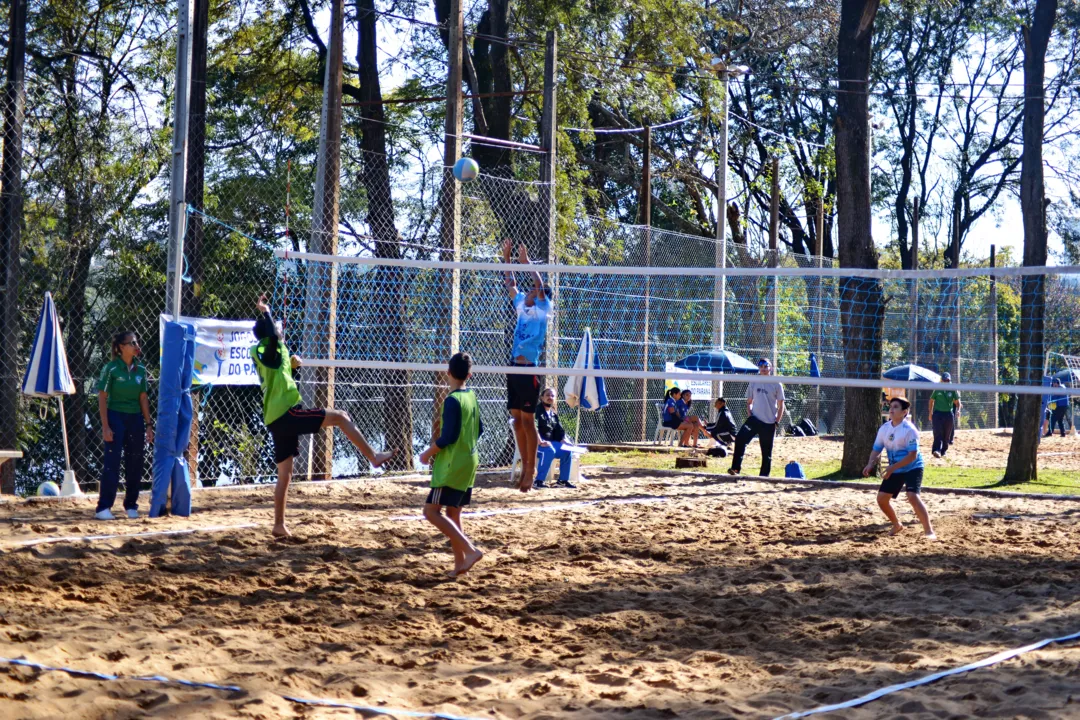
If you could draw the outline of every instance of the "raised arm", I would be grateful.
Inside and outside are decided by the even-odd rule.
[[[272,334],[268,338],[260,361],[267,367],[273,369],[279,368],[281,364],[280,344],[280,335],[271,315],[264,292],[259,298],[256,305],[257,309],[261,316],[258,321],[270,330]]]
[[[504,285],[512,301],[517,295],[519,291],[516,285],[513,272],[509,271],[504,271]],[[502,252],[503,262],[507,264],[511,263],[511,255],[512,243],[510,239],[506,239],[503,245]]]
[[[538,300],[544,300],[545,296],[542,278],[538,272],[532,271],[532,277]],[[529,265],[530,261],[524,244],[519,244],[518,257],[518,263],[524,265]]]

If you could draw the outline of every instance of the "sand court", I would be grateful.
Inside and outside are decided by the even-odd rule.
[[[1079,502],[941,495],[926,496],[941,542],[924,542],[905,503],[898,504],[909,531],[890,538],[871,491],[769,484],[744,480],[593,470],[579,489],[521,494],[503,486],[504,473],[480,479],[471,511],[493,514],[464,518],[469,532],[487,555],[466,577],[448,581],[449,545],[417,517],[425,483],[420,477],[294,486],[289,507],[294,540],[270,540],[271,489],[263,487],[199,493],[193,517],[99,523],[86,520],[87,508],[77,503],[19,503],[0,506],[0,656],[127,677],[153,675],[239,688],[220,689],[131,680],[110,681],[0,665],[0,714],[6,718],[240,717],[244,718],[373,716],[374,711],[302,705],[286,698],[324,699],[371,708],[490,718],[612,717],[771,718],[838,702],[1039,640],[1080,631]],[[994,666],[888,696],[861,707],[818,717],[1074,717],[1078,707],[1080,646],[1053,645]],[[176,531],[184,534],[20,544],[39,539]]]

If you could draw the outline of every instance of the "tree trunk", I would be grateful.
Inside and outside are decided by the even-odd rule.
[[[1024,107],[1020,194],[1024,233],[1024,266],[1045,266],[1047,258],[1047,234],[1042,149],[1045,111],[1044,96],[1045,58],[1057,11],[1057,0],[1036,0],[1032,25],[1023,27],[1025,100]],[[1020,337],[1019,385],[1041,386],[1044,363],[1044,312],[1045,276],[1031,276],[1022,278]],[[1037,451],[1041,426],[1041,396],[1033,394],[1019,395],[1010,452],[1003,482],[1010,484],[1037,480]]]
[[[22,157],[25,86],[24,80],[27,0],[14,0],[10,4],[9,27],[9,47],[5,72],[5,87],[0,103],[3,116],[3,151],[0,169],[0,293],[0,381],[3,385],[0,391],[0,449],[16,449],[18,444],[19,384],[20,383],[18,360],[21,348],[19,314],[19,264],[23,218]],[[15,490],[15,463],[9,461],[0,468],[0,492],[11,495]]]
[[[188,150],[186,172],[185,201],[188,206],[200,211],[204,209],[206,126],[206,86],[209,0],[194,0],[194,12],[191,33],[191,83],[189,101],[188,136]],[[204,275],[203,251],[204,235],[203,217],[198,214],[188,214],[184,250],[190,282],[182,284],[181,299],[182,314],[196,317],[200,315]],[[199,423],[198,414],[200,393],[195,393],[192,398],[194,407],[189,443],[185,452],[188,462],[189,477],[193,487],[198,477]]]
[[[362,177],[368,200],[368,223],[375,240],[376,257],[399,259],[401,255],[400,239],[396,225],[387,158],[385,122],[377,57],[377,18],[374,0],[357,0],[358,36],[357,60],[361,99],[363,168]],[[413,470],[413,422],[410,372],[397,370],[382,371],[382,422],[386,440],[386,449],[396,451],[387,468],[395,470]],[[387,361],[406,362],[409,357],[405,306],[408,286],[402,268],[379,268],[380,278],[379,286],[386,295],[379,304],[378,325],[385,328],[387,336],[397,340],[385,343],[383,353]]]
[[[842,0],[838,43],[838,71],[840,90],[837,98],[836,159],[839,257],[841,267],[877,268],[877,254],[871,235],[871,211],[868,88],[874,19],[878,8],[878,0]],[[853,278],[840,280],[840,304],[846,372],[849,378],[871,378],[880,376],[881,367],[883,315],[881,281]],[[845,388],[845,439],[841,471],[846,476],[858,476],[869,457],[880,420],[880,393],[878,389]]]

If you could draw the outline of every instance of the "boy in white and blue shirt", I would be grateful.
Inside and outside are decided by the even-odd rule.
[[[919,448],[919,432],[907,417],[911,402],[901,395],[891,398],[889,405],[889,418],[878,431],[868,463],[863,472],[864,477],[868,477],[877,469],[881,454],[885,452],[889,463],[882,475],[882,480],[877,497],[878,505],[893,525],[890,535],[896,535],[904,529],[891,505],[891,500],[896,498],[902,490],[906,490],[908,500],[920,521],[926,537],[931,540],[937,540],[927,510],[920,496],[924,465]]]

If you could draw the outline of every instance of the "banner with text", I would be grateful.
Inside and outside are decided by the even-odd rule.
[[[194,365],[194,386],[209,385],[259,385],[259,379],[254,363],[250,355],[250,349],[255,343],[253,332],[254,320],[224,320],[181,316],[180,323],[193,325],[196,330],[196,343]],[[163,336],[164,322],[171,320],[172,316],[162,314],[159,318],[159,338]]]

